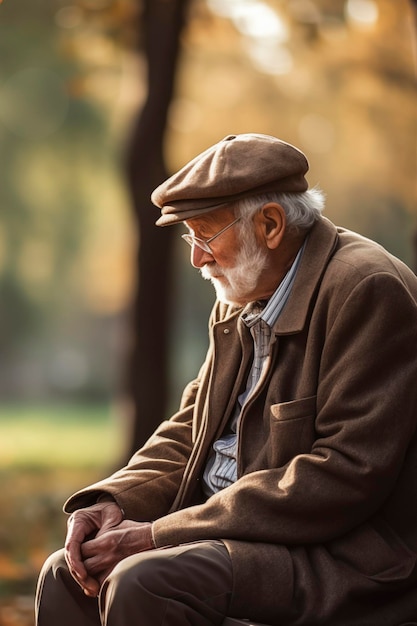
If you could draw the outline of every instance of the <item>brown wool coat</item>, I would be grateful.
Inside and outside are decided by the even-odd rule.
[[[235,580],[231,611],[250,616],[256,606],[263,620],[282,625],[395,626],[417,619],[417,279],[410,270],[376,244],[321,218],[310,233],[290,298],[274,329],[275,337],[268,366],[241,419],[237,483],[203,502],[200,477],[211,445],[224,429],[246,377],[251,356],[251,338],[239,318],[240,310],[216,303],[210,321],[210,348],[197,379],[186,387],[179,412],[161,425],[149,442],[132,458],[128,466],[107,479],[75,494],[65,505],[68,512],[94,501],[98,491],[110,492],[132,520],[153,520],[156,544],[160,546],[210,538],[223,538],[231,555]]]

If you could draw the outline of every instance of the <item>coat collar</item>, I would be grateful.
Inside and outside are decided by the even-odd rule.
[[[292,290],[287,303],[274,328],[276,334],[282,335],[300,332],[304,327],[310,304],[320,282],[321,278],[336,247],[338,240],[338,235],[336,226],[326,218],[321,217],[313,227],[308,236],[305,249],[300,263]]]

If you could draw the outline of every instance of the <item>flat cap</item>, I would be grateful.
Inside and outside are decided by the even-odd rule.
[[[252,133],[229,135],[197,156],[155,189],[151,196],[152,202],[161,209],[161,216],[155,224],[163,226],[193,218],[245,197],[273,191],[280,192],[303,192],[309,187],[305,175],[309,168],[308,162],[304,154],[297,148],[272,136]]]

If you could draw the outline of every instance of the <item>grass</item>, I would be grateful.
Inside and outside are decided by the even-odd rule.
[[[37,407],[11,405],[13,406],[0,406],[0,468],[55,467],[95,467],[116,462],[122,453],[123,439],[122,426],[107,406],[72,405]]]

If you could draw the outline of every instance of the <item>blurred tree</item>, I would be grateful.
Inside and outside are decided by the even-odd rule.
[[[151,191],[168,176],[164,160],[164,141],[168,111],[173,92],[175,73],[179,54],[180,36],[184,23],[188,0],[144,0],[143,11],[139,23],[148,70],[148,88],[146,101],[134,125],[128,152],[127,167],[129,183],[140,236],[137,260],[137,284],[132,319],[131,353],[128,362],[128,376],[127,393],[133,409],[133,431],[129,441],[131,454],[145,442],[165,416],[168,397],[168,361],[169,319],[172,315],[171,296],[171,274],[174,230],[170,228],[156,230],[155,223],[158,214],[150,200]]]

